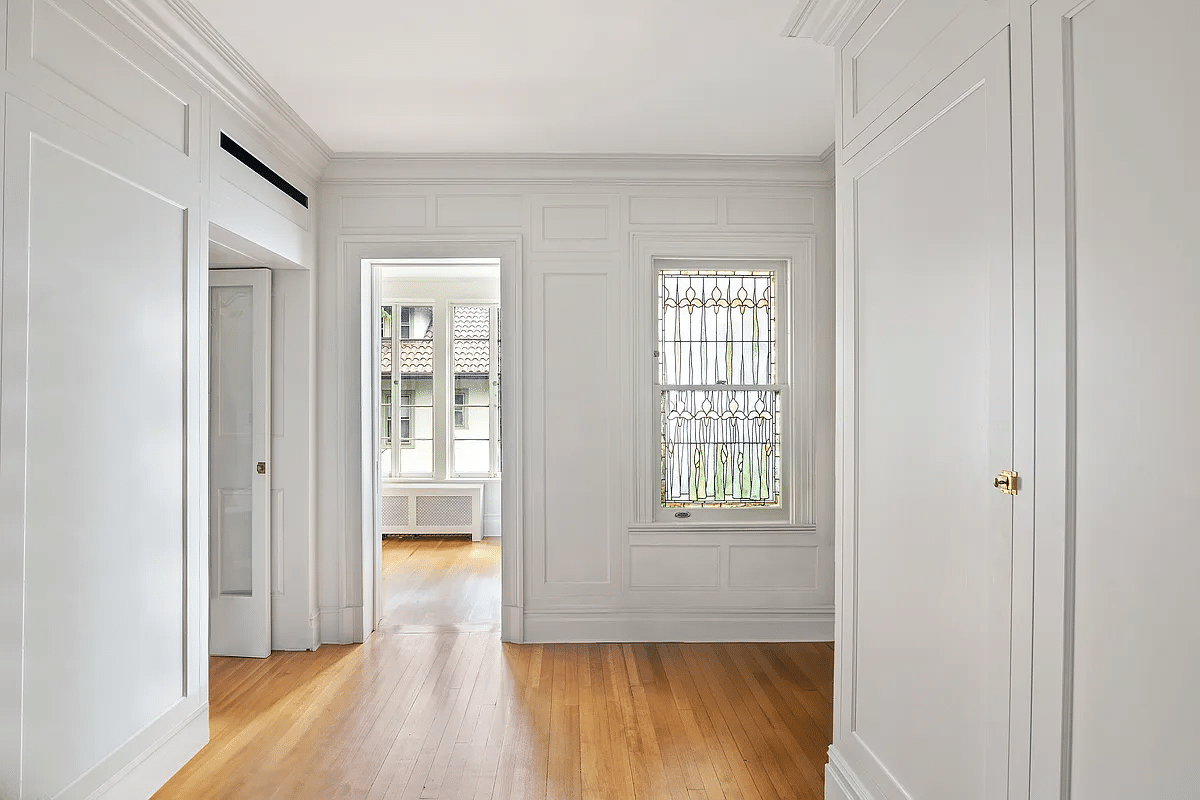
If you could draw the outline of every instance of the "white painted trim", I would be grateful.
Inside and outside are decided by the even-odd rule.
[[[314,610],[310,616],[309,625],[309,635],[310,644],[307,650],[314,651],[319,648],[321,642],[320,617],[320,611]]]
[[[338,607],[322,608],[317,612],[319,643],[340,644],[350,643],[352,639],[345,631],[343,617],[343,609]]]
[[[240,114],[258,135],[291,160],[312,181],[317,182],[334,152],[188,0],[106,0],[110,5],[162,49],[184,66],[205,88]]]
[[[348,310],[362,307],[363,293],[370,291],[370,282],[362,279],[371,262],[393,259],[431,259],[484,258],[500,260],[502,327],[505,339],[518,345],[504,348],[502,413],[505,419],[504,467],[501,476],[502,603],[507,613],[502,614],[501,636],[504,641],[521,643],[522,631],[507,608],[514,607],[518,618],[524,605],[524,526],[523,385],[523,237],[518,234],[485,235],[342,235],[337,238],[339,292],[347,292],[338,307],[338,329],[348,337],[348,343],[361,351],[362,339],[358,327],[349,325]],[[358,603],[354,608],[359,617],[343,630],[354,641],[365,641],[378,621],[363,616],[364,607],[373,608],[379,595],[381,539],[373,520],[362,519],[361,530],[345,530],[339,552],[349,555],[354,540],[359,542],[364,583],[361,594],[355,598],[344,594],[349,576],[343,562],[341,573],[343,596]],[[338,517],[343,520],[352,502],[365,508],[366,493],[375,494],[370,475],[362,474],[356,487],[349,486],[347,470],[351,465],[345,454],[340,454]],[[362,352],[355,358],[338,360],[337,386],[350,387],[348,405],[374,413],[374,400],[361,396],[360,375]],[[364,580],[373,573],[375,583],[369,591]]]
[[[755,642],[828,642],[833,640],[834,612],[831,606],[797,609],[760,609],[696,608],[677,610],[659,607],[640,609],[615,609],[581,608],[527,611],[524,616],[524,633],[526,642]]]
[[[833,45],[838,43],[842,36],[848,32],[849,24],[863,8],[869,5],[874,6],[879,0],[802,0],[790,17],[781,35],[788,38],[806,38],[811,39],[822,45]]]
[[[526,641],[524,629],[524,615],[522,607],[513,605],[503,605],[501,611],[501,622],[502,636],[507,641],[519,643]]]
[[[829,760],[826,766],[825,775],[826,780],[825,795],[825,800],[875,800],[875,797],[854,774],[853,771],[835,747],[831,746],[828,752]]]
[[[209,704],[204,704],[178,726],[165,735],[148,750],[142,758],[132,763],[105,783],[89,796],[89,800],[142,800],[152,795],[209,742]]]
[[[657,346],[654,260],[661,258],[688,258],[700,261],[730,258],[751,261],[785,261],[789,264],[783,277],[786,292],[779,307],[779,316],[788,321],[787,334],[780,343],[780,356],[786,364],[786,403],[781,410],[785,458],[782,463],[785,519],[779,518],[774,510],[764,510],[760,520],[749,514],[689,523],[702,529],[716,528],[750,530],[790,527],[817,530],[816,451],[818,351],[831,343],[819,341],[820,316],[828,311],[818,307],[817,234],[647,234],[630,234],[630,262],[635,278],[632,302],[633,325],[628,379],[634,396],[635,446],[630,527],[638,532],[677,532],[691,529],[671,520],[655,520],[661,475],[657,452],[660,441],[659,414],[654,398],[656,382],[646,354]]]
[[[599,184],[616,183],[628,185],[726,184],[796,186],[831,186],[835,175],[831,151],[815,156],[715,156],[711,155],[495,154],[338,154],[328,163],[322,182],[333,184],[510,184]]]

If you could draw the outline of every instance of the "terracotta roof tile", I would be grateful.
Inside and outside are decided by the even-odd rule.
[[[490,316],[488,307],[462,306],[456,308],[454,317],[455,339],[453,359],[455,374],[487,374],[490,366]],[[433,341],[431,337],[424,339],[399,340],[399,371],[404,374],[433,374]],[[393,339],[384,339],[381,348],[381,371],[385,374],[391,374],[393,363]]]

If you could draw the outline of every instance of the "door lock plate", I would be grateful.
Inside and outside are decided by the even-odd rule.
[[[1006,470],[1000,473],[993,481],[993,486],[1005,494],[1014,496],[1018,494],[1019,490],[1019,473]]]
[[[257,474],[264,475],[266,474],[266,462],[259,461],[261,462],[257,462],[256,469]]]

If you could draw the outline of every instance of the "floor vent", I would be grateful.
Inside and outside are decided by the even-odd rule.
[[[469,534],[476,542],[482,539],[482,484],[457,483],[447,484],[423,483],[417,484],[383,483],[381,500],[381,533],[386,534]]]

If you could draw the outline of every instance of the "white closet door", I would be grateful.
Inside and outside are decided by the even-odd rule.
[[[219,655],[265,657],[271,653],[270,476],[270,343],[271,277],[269,269],[210,270],[210,609],[210,654]]]
[[[838,698],[833,758],[879,800],[989,800],[1008,797],[1009,705],[1014,502],[1024,502],[992,487],[998,471],[1014,469],[1013,382],[1013,290],[1009,66],[1007,35],[992,40],[841,169],[844,256],[840,277],[843,383]]]
[[[1198,511],[1200,494],[1200,271],[1195,232],[1200,215],[1200,47],[1200,4],[1186,0],[1041,0],[1033,7],[1039,319],[1037,636],[1033,797],[1082,800],[1179,799],[1200,797],[1200,607]]]

